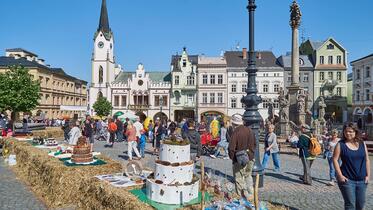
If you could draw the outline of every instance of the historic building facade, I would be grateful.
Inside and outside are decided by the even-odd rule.
[[[284,87],[283,75],[285,70],[277,63],[276,58],[272,52],[268,51],[260,51],[256,53],[256,65],[258,70],[256,80],[258,92],[262,99],[262,103],[258,105],[259,110],[258,110],[264,120],[269,117],[268,110],[271,103],[273,106],[273,114],[278,115],[279,108],[277,99],[279,90]],[[227,87],[228,97],[228,101],[227,112],[230,116],[236,113],[243,114],[245,105],[241,102],[241,98],[246,95],[246,91],[248,80],[248,76],[245,70],[247,68],[248,58],[247,50],[244,47],[242,51],[228,51],[224,54],[227,61],[227,69],[228,83]]]
[[[198,93],[197,110],[199,121],[203,120],[207,122],[211,121],[215,117],[220,118],[224,118],[227,114],[227,106],[228,102],[227,87],[228,80],[227,79],[227,65],[226,60],[224,56],[215,57],[199,56],[198,59],[198,70],[197,83]]]
[[[194,119],[198,119],[197,111],[197,71],[198,55],[188,55],[185,47],[181,55],[173,55],[171,59],[171,69],[172,81],[170,99],[171,97],[171,111],[170,115],[171,119],[180,122],[183,118]]]
[[[62,68],[52,68],[44,63],[44,60],[40,58],[36,54],[20,48],[6,49],[6,55],[0,57],[0,72],[3,72],[7,70],[10,65],[21,65],[28,69],[29,73],[34,80],[38,80],[40,83],[40,96],[39,105],[32,112],[33,115],[37,115],[42,118],[55,119],[65,117],[74,117],[76,118],[85,116],[87,109],[87,82],[66,74]]]
[[[102,0],[100,19],[98,28],[94,36],[94,47],[92,55],[92,77],[90,89],[90,113],[94,115],[93,105],[99,96],[105,97],[112,103],[113,109],[112,114],[119,112],[130,112],[139,116],[143,119],[148,116],[156,118],[168,119],[170,116],[170,104],[171,74],[168,72],[145,72],[144,64],[139,64],[137,68],[134,72],[128,72],[123,70],[120,65],[116,63],[114,53],[114,36],[109,25],[109,19],[106,4],[106,0]]]
[[[351,62],[353,76],[352,83],[353,90],[352,91],[352,102],[353,116],[353,120],[358,123],[358,125],[361,129],[366,128],[364,129],[369,129],[370,134],[373,135],[373,54],[369,55],[361,58]]]
[[[337,41],[332,38],[328,38],[326,41],[318,42],[308,40],[300,45],[300,54],[310,56],[314,67],[313,78],[313,99],[314,103],[313,107],[314,113],[317,112],[320,96],[324,97],[327,106],[326,109],[325,119],[341,123],[347,121],[347,51]]]

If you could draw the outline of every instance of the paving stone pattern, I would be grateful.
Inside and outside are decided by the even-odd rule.
[[[43,203],[35,197],[35,196],[25,184],[16,178],[15,174],[11,171],[9,167],[5,165],[4,160],[1,156],[0,158],[0,209],[3,210],[42,210],[47,209]]]
[[[313,186],[303,185],[299,178],[303,171],[300,159],[295,155],[280,154],[281,166],[281,173],[273,172],[273,162],[270,159],[264,178],[264,187],[260,189],[260,198],[263,200],[285,205],[291,209],[308,210],[336,210],[343,209],[343,200],[337,185],[335,186],[329,186],[325,185],[329,182],[329,172],[327,160],[321,159],[316,159],[312,167]],[[204,156],[206,171],[211,171],[217,179],[220,177],[233,181],[232,172],[232,167],[231,160],[215,159]],[[97,142],[95,146],[95,150],[100,151],[112,158],[126,163],[128,158],[127,153],[127,147],[126,143],[116,143],[113,148],[103,148],[104,142]],[[367,192],[367,197],[366,210],[373,210],[373,187],[369,184]],[[140,160],[144,166],[154,168],[154,156],[147,152],[145,159]],[[151,151],[151,145],[147,144],[147,151]],[[199,163],[197,163],[196,167],[198,172]],[[373,163],[373,157],[371,157],[371,163]]]

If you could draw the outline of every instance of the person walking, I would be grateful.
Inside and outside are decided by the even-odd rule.
[[[331,137],[329,138],[327,143],[326,146],[326,157],[328,161],[329,167],[330,182],[327,184],[330,186],[334,186],[334,184],[336,181],[336,177],[335,170],[333,162],[333,154],[336,146],[340,140],[340,138],[338,138],[338,131],[335,129],[333,129],[331,133]],[[339,163],[340,165],[340,160]]]
[[[202,154],[202,147],[200,135],[196,130],[195,128],[195,124],[194,120],[190,119],[187,123],[188,127],[188,130],[183,133],[183,139],[187,139],[190,143],[190,148],[193,149],[197,150],[197,155],[196,153],[195,161],[199,161]]]
[[[238,195],[247,199],[252,199],[254,191],[253,186],[252,171],[254,163],[254,158],[256,143],[254,134],[250,128],[245,126],[241,114],[234,114],[231,120],[233,131],[229,144],[228,148],[229,156],[232,161],[233,167],[233,176],[234,174],[236,192]]]
[[[126,137],[127,135],[128,145],[128,149],[127,149],[129,160],[132,160],[132,152],[134,151],[137,157],[137,160],[141,159],[141,156],[137,148],[137,142],[136,129],[133,125],[131,121],[129,121],[127,126]]]
[[[139,152],[141,156],[141,158],[145,158],[145,153],[146,141],[146,137],[145,130],[141,130],[141,136],[139,142]]]
[[[227,130],[224,122],[221,122],[220,139],[219,143],[218,141],[216,152],[212,155],[209,156],[215,159],[219,156],[221,149],[223,149],[225,153],[224,152],[225,156],[224,155],[223,159],[229,159],[228,152],[228,147],[227,134]]]
[[[113,147],[115,138],[115,134],[117,130],[117,126],[113,120],[114,119],[109,119],[108,122],[108,130],[110,135],[109,139],[109,143],[108,147]]]
[[[139,116],[138,118],[137,116],[136,121],[133,125],[135,127],[136,131],[137,142],[140,138],[141,136],[141,135],[140,131],[144,129],[143,125],[141,124]]]
[[[269,124],[268,127],[268,133],[266,134],[265,141],[265,145],[263,158],[262,163],[263,168],[266,169],[269,157],[272,156],[272,158],[274,166],[274,170],[279,173],[280,169],[279,151],[279,147],[277,141],[277,137],[275,133],[274,132],[275,127],[273,124]]]
[[[119,142],[123,141],[123,133],[124,127],[122,121],[118,118],[117,117],[115,124],[116,122],[117,127],[116,136],[117,137],[117,141]]]
[[[302,162],[303,168],[303,176],[300,177],[304,184],[312,185],[311,168],[313,162],[316,158],[317,157],[311,155],[309,151],[311,138],[312,134],[311,133],[311,128],[307,125],[305,124],[301,126],[301,134],[297,146],[299,149],[299,156]]]
[[[360,210],[364,209],[366,198],[366,191],[370,177],[370,162],[367,147],[360,137],[358,127],[352,123],[347,123],[343,129],[343,139],[335,146],[333,157],[333,162],[337,175],[338,185],[344,200],[344,206],[345,210]],[[341,160],[342,164],[339,164],[339,159]]]
[[[91,151],[93,151],[94,138],[93,133],[93,124],[91,118],[91,116],[90,115],[86,115],[86,121],[85,119],[83,127],[84,135],[88,140],[89,138],[89,142],[91,147]]]
[[[82,133],[79,127],[79,126],[76,121],[73,120],[69,122],[69,132],[68,136],[69,136],[68,140],[68,144],[71,145],[76,145],[78,140],[82,135],[81,133]]]

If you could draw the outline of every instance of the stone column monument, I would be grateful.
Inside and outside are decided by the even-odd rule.
[[[292,56],[291,60],[292,66],[292,79],[291,86],[287,87],[288,91],[289,101],[289,120],[299,126],[300,125],[305,122],[305,98],[303,92],[303,88],[300,87],[299,80],[299,50],[298,41],[299,37],[298,29],[300,25],[301,21],[301,12],[299,6],[295,0],[290,7],[290,25],[292,29]]]

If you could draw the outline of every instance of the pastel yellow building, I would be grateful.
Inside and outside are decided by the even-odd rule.
[[[12,65],[21,65],[28,69],[30,74],[34,80],[40,81],[41,88],[39,106],[31,112],[34,116],[36,115],[42,118],[53,119],[67,117],[73,117],[77,118],[85,115],[87,110],[87,82],[69,75],[61,68],[52,68],[44,63],[44,60],[40,58],[35,54],[26,50],[20,48],[6,49],[6,55],[0,57],[0,73],[5,71]]]

